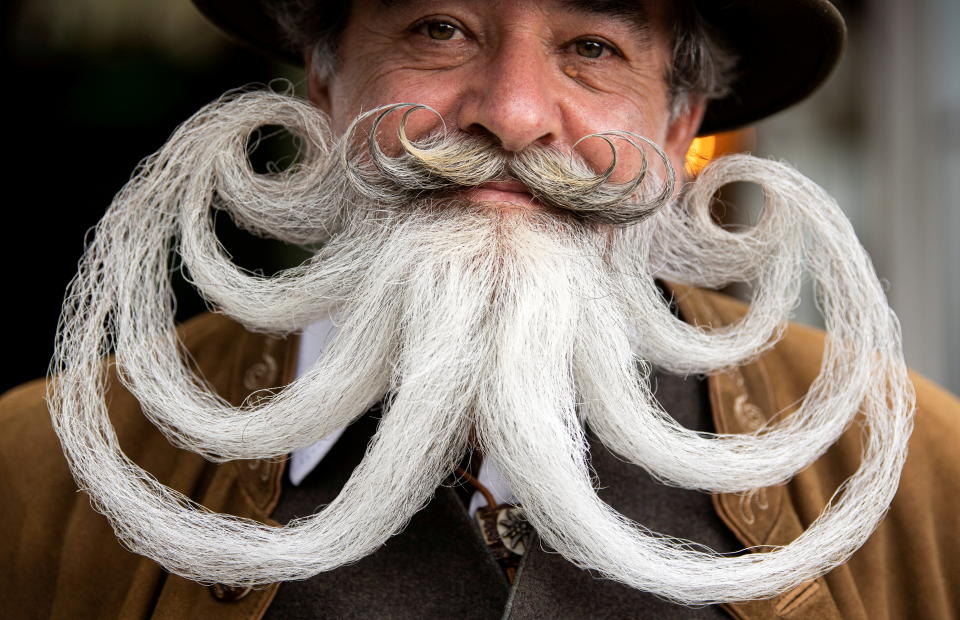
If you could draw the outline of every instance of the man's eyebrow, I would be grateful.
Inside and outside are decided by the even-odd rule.
[[[651,36],[651,20],[644,4],[639,0],[561,0],[560,6],[569,11],[611,17],[626,22],[643,43],[648,44]],[[378,0],[380,5],[386,9],[394,8],[402,5],[409,4],[409,0]]]
[[[645,37],[649,36],[650,28],[650,17],[643,3],[637,0],[562,0],[562,6],[569,10],[601,15],[622,19],[629,22],[633,29],[639,34]]]
[[[648,13],[643,3],[637,0],[562,0],[561,6],[568,10],[592,14],[605,15],[628,20],[637,31],[647,33],[650,26],[650,21]],[[388,8],[409,3],[409,0],[378,0],[381,5]]]

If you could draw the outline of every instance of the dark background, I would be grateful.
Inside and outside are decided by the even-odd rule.
[[[170,19],[183,21],[179,35],[176,23],[164,26],[169,33],[159,38],[148,23],[133,23],[124,35],[124,23],[104,32],[96,30],[97,12],[69,21],[56,12],[83,11],[103,5],[103,20],[108,21],[111,2],[47,3],[45,10],[32,8],[25,2],[3,3],[6,118],[4,143],[9,158],[4,166],[4,224],[0,260],[5,275],[3,361],[0,391],[45,374],[52,352],[54,333],[65,288],[74,274],[83,250],[85,233],[94,226],[140,160],[158,149],[178,124],[225,91],[249,84],[266,83],[282,75],[299,82],[302,72],[226,39],[188,6]],[[229,218],[217,218],[223,238],[238,259],[271,272],[277,265],[276,248],[245,236],[221,223]],[[202,301],[181,283],[178,287],[178,319],[182,320],[204,309]],[[207,39],[202,45],[193,42],[199,37]],[[179,40],[187,51],[177,51]]]

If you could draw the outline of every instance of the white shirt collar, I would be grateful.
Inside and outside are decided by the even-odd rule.
[[[301,334],[296,367],[296,378],[306,374],[316,361],[322,357],[337,331],[337,326],[328,318],[309,325]],[[329,434],[315,443],[295,451],[291,455],[288,470],[289,478],[293,485],[299,485],[302,481],[319,463],[323,459],[346,429],[342,428]]]

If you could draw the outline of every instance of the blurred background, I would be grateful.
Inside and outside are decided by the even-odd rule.
[[[7,282],[3,305],[8,338],[0,391],[46,373],[62,296],[82,253],[85,233],[96,223],[139,161],[157,149],[180,122],[228,89],[286,77],[302,90],[302,72],[231,42],[207,23],[187,0],[142,3],[114,0],[13,0],[2,4],[6,79],[8,161],[3,178],[5,213],[0,259]],[[958,0],[834,0],[847,20],[850,35],[846,56],[826,85],[809,100],[747,130],[699,142],[701,156],[741,149],[790,162],[833,194],[854,224],[873,260],[902,323],[906,355],[911,366],[955,392],[960,392],[960,331],[953,319],[960,316],[960,213],[956,205],[960,192],[960,14]],[[269,272],[294,258],[287,249],[243,236],[218,218],[218,228],[239,263]],[[180,282],[177,312],[181,320],[205,309],[202,302]],[[750,221],[757,197],[746,191],[726,217],[733,221]],[[817,326],[821,321],[808,295],[796,319]]]

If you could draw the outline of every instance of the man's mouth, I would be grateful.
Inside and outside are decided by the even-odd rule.
[[[532,196],[529,190],[524,184],[517,181],[492,181],[463,191],[462,196],[467,200],[478,203],[490,203],[514,206],[534,210],[543,210],[547,207]]]

